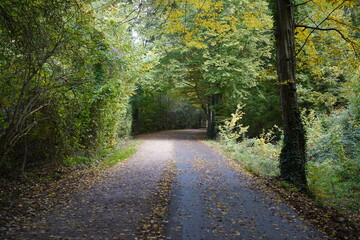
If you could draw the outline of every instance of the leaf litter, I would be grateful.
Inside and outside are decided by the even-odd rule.
[[[74,171],[65,168],[45,169],[36,174],[41,177],[24,179],[3,179],[0,185],[1,208],[0,217],[0,239],[201,239],[195,238],[185,230],[189,230],[189,224],[194,224],[198,236],[208,236],[203,239],[265,239],[269,237],[269,228],[280,233],[278,239],[295,238],[291,233],[303,231],[308,238],[325,238],[325,236],[315,232],[308,235],[310,223],[319,227],[331,239],[358,239],[358,230],[348,223],[346,219],[328,209],[319,207],[306,197],[296,192],[292,192],[277,186],[272,179],[264,179],[245,172],[233,161],[218,155],[203,144],[192,140],[201,138],[202,131],[170,131],[160,133],[143,135],[144,143],[134,158],[101,172],[88,169],[78,169]],[[42,181],[50,172],[57,172],[50,181]],[[282,221],[290,226],[286,233],[282,232],[284,227]],[[242,183],[233,187],[229,179]],[[269,213],[264,220],[262,211],[266,208]],[[253,211],[249,215],[248,208],[259,208]],[[281,218],[281,222],[271,221],[276,218]],[[288,202],[292,208],[283,208]],[[187,203],[181,206],[183,199]],[[183,186],[185,179],[188,186]]]
[[[168,140],[169,136],[149,134],[140,137],[144,141],[138,148],[138,152],[129,159],[104,171],[94,171],[87,169],[79,171],[73,171],[57,181],[33,184],[26,184],[30,189],[21,193],[16,199],[12,198],[8,205],[8,211],[1,211],[2,217],[0,239],[133,239],[140,238],[144,235],[137,228],[144,219],[162,215],[166,210],[162,206],[166,206],[166,201],[153,212],[152,208],[158,200],[162,198],[169,179],[165,174],[171,165],[172,153],[172,143]],[[33,214],[26,214],[32,209]],[[14,184],[15,188],[19,187],[19,184]],[[154,153],[153,148],[159,149]],[[158,225],[160,230],[162,226]]]

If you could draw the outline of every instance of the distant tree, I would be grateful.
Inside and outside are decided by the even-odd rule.
[[[262,67],[268,64],[270,58],[271,38],[270,30],[272,23],[271,17],[265,1],[180,1],[166,9],[167,13],[164,17],[164,22],[160,29],[163,38],[159,40],[158,52],[161,57],[160,62],[157,66],[159,74],[157,78],[171,82],[192,102],[203,109],[207,116],[208,127],[207,131],[210,138],[216,138],[219,126],[223,119],[227,118],[236,107],[237,103],[243,102],[252,94],[250,89],[258,84]],[[166,7],[170,1],[159,1]]]

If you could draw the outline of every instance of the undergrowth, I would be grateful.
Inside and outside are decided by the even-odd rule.
[[[25,171],[27,172],[10,172],[6,175],[0,175],[0,209],[8,208],[16,201],[26,201],[26,196],[33,197],[49,190],[51,185],[54,189],[58,188],[57,182],[60,180],[70,181],[72,185],[76,188],[76,185],[81,185],[85,182],[90,182],[89,179],[93,179],[97,171],[100,171],[115,165],[133,155],[136,151],[136,147],[140,142],[140,140],[128,140],[121,143],[116,147],[104,149],[91,158],[80,156],[76,156],[66,159],[63,164],[49,165],[30,168]],[[2,217],[0,213],[0,221]],[[68,184],[65,185],[69,188]],[[84,176],[90,176],[87,178]]]
[[[232,157],[238,160],[241,165],[247,170],[256,174],[273,177],[279,175],[278,163],[278,159],[280,151],[280,145],[278,142],[274,142],[274,131],[262,134],[256,138],[247,138],[246,134],[248,127],[239,124],[244,114],[242,111],[243,106],[238,106],[236,111],[230,119],[224,121],[224,124],[220,128],[220,143]]]
[[[332,207],[352,217],[354,221],[359,221],[358,217],[360,212],[360,152],[359,148],[360,144],[360,126],[353,120],[349,110],[345,109],[328,115],[323,114],[318,116],[312,111],[304,120],[307,133],[307,152],[308,156],[307,173],[309,188],[315,199],[319,204]],[[275,141],[274,136],[274,132],[280,129],[276,128],[255,138],[246,138],[247,127],[240,124],[243,115],[242,111],[242,107],[238,106],[238,108],[231,118],[225,121],[220,128],[220,143],[223,149],[232,157],[238,160],[240,164],[247,170],[262,176],[275,177],[279,175],[279,156],[281,148],[281,141]]]
[[[102,161],[100,164],[101,168],[111,167],[133,155],[136,151],[135,146],[133,143],[132,145],[125,147],[127,148],[122,148],[112,149],[109,153]]]
[[[360,211],[360,152],[359,148],[360,144],[360,126],[353,123],[351,116],[348,110],[344,110],[335,112],[330,115],[321,115],[317,116],[312,111],[305,120],[307,128],[308,144],[308,162],[307,166],[309,187],[315,196],[317,200],[326,205],[332,206],[344,212],[352,213]]]

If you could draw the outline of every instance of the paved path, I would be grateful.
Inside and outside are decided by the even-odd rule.
[[[144,140],[135,155],[126,161],[108,170],[88,191],[75,194],[72,201],[66,206],[62,206],[33,219],[20,227],[9,231],[3,239],[173,239],[177,240],[248,239],[311,239],[322,238],[320,234],[305,224],[289,206],[282,204],[276,196],[253,183],[250,177],[233,168],[228,160],[196,139],[201,130],[184,130],[182,131],[168,131],[140,136]],[[152,222],[154,209],[158,204],[159,182],[164,179],[169,167],[176,165],[170,193],[168,212],[164,215],[166,222],[162,229],[165,236],[151,238],[140,231],[142,225]]]
[[[251,182],[251,178],[245,176],[233,168],[225,158],[200,142],[195,140],[194,136],[195,132],[189,131],[178,131],[175,136],[174,150],[178,173],[173,186],[169,215],[169,222],[166,235],[172,239],[300,239],[313,239],[320,235],[298,218],[297,214],[289,207],[280,203],[274,194],[264,193],[264,189]]]

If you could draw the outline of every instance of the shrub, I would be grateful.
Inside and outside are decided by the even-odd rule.
[[[342,212],[349,213],[357,213],[360,209],[360,175],[360,151],[358,147],[360,144],[360,128],[356,120],[357,116],[351,108],[334,111],[331,115],[320,114],[316,115],[312,110],[304,119],[307,135],[307,152],[308,156],[307,173],[309,188],[316,200],[325,205],[331,206]],[[244,135],[248,129],[238,122],[243,118],[242,107],[239,107],[230,119],[226,120],[220,128],[221,143],[232,157],[236,158],[245,169],[249,171],[260,175],[273,177],[279,175],[278,162],[281,146],[281,141],[275,141],[275,130],[279,130],[276,126],[275,129],[254,138],[248,138]]]
[[[278,164],[278,160],[280,152],[280,143],[272,143],[275,135],[275,131],[271,130],[267,133],[262,133],[259,137],[253,138],[247,138],[245,135],[249,126],[244,126],[239,122],[242,118],[244,114],[242,110],[244,106],[238,105],[237,109],[230,119],[225,120],[223,125],[219,127],[221,139],[221,143],[230,153],[231,151],[233,157],[239,160],[242,166],[249,171],[260,175],[269,176],[277,176],[279,173]],[[276,126],[275,129],[279,129]]]
[[[320,114],[317,116],[312,111],[305,120],[307,130],[308,144],[308,167],[307,165],[309,186],[310,189],[318,200],[343,211],[360,211],[360,205],[358,201],[360,195],[360,175],[360,153],[358,147],[360,143],[360,127],[353,124],[354,122],[348,109],[336,111],[329,115]]]

